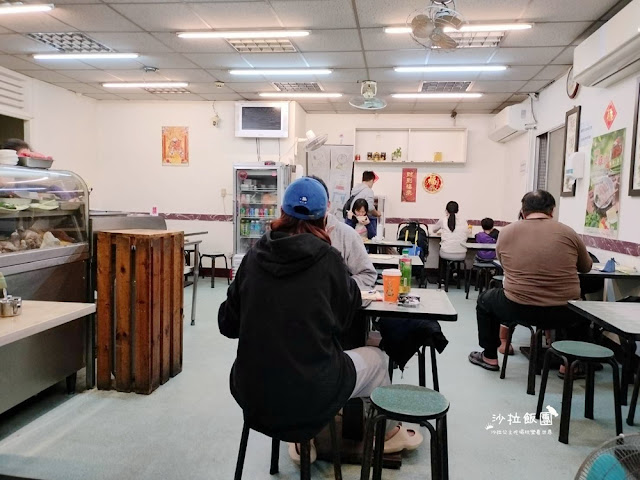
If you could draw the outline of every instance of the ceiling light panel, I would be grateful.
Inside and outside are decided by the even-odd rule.
[[[332,73],[332,70],[328,69],[233,69],[228,72],[232,75],[251,75],[255,76],[278,75],[324,75]]]
[[[453,66],[439,65],[437,66],[427,66],[405,67],[394,67],[394,70],[399,73],[413,73],[420,72],[441,73],[452,72],[456,73],[465,72],[492,72],[503,71],[507,69],[507,66],[495,65],[461,65]]]
[[[467,91],[471,87],[472,82],[468,81],[423,81],[420,88],[419,92],[424,93],[459,93]]]
[[[55,6],[52,4],[33,4],[27,5],[20,3],[4,3],[0,5],[0,15],[7,14],[20,14],[27,13],[46,12],[52,10]]]
[[[113,52],[112,49],[96,41],[82,33],[72,32],[68,33],[28,33],[27,37],[54,48],[61,52],[73,53],[86,52],[102,53]]]
[[[273,82],[272,84],[278,91],[283,92],[322,92],[323,88],[319,84],[315,82]]]
[[[219,31],[197,32],[181,32],[177,33],[177,37],[188,39],[202,39],[213,38],[236,39],[268,39],[294,37],[301,37],[308,36],[310,32],[301,30],[265,30],[261,31]]]
[[[163,89],[186,88],[189,84],[185,82],[120,82],[116,83],[104,83],[101,85],[105,88],[133,88],[154,89]]]
[[[482,93],[448,93],[398,93],[390,95],[394,98],[403,99],[457,99],[474,98],[478,98],[482,97]]]
[[[229,39],[225,40],[239,53],[272,53],[276,52],[281,53],[292,53],[298,51],[289,39],[283,38],[253,38],[255,39],[248,38],[246,39]]]
[[[104,53],[100,52],[101,53],[69,53],[47,54],[34,54],[32,58],[39,60],[102,60],[125,59],[134,59],[140,56],[136,53],[126,53],[108,52]]]
[[[185,88],[145,88],[146,91],[150,93],[157,94],[187,94],[191,93],[190,91]]]
[[[263,92],[259,94],[260,97],[271,98],[338,98],[343,95],[340,93],[312,92]]]

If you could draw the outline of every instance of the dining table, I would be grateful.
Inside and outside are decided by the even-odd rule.
[[[391,240],[377,239],[373,239],[367,240],[363,243],[368,252],[373,253],[377,253],[378,248],[384,248],[388,247],[393,248],[410,248],[415,246],[410,241],[400,240]]]
[[[390,267],[398,267],[399,261],[402,257],[402,255],[386,254],[369,254],[368,257],[372,262],[374,266],[379,266],[387,268]],[[410,256],[412,267],[423,267],[423,262],[419,256],[414,255]]]
[[[496,248],[496,244],[483,243],[469,242],[461,242],[460,245],[470,250],[495,250]]]

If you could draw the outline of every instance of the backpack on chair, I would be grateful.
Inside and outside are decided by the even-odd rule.
[[[344,219],[347,219],[347,212],[351,210],[351,207],[354,200],[355,195],[351,195],[345,203],[342,209],[342,214]]]
[[[398,227],[398,231],[397,240],[405,240],[410,242],[419,248],[418,255],[421,259],[424,262],[428,254],[429,244],[429,238],[427,226],[421,223],[412,221],[399,224]]]

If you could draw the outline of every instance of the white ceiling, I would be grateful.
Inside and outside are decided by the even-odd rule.
[[[269,81],[302,81],[298,78],[230,77],[229,68],[327,67],[334,69],[331,75],[302,80],[318,81],[325,90],[344,93],[340,99],[300,102],[307,112],[362,113],[348,106],[348,97],[359,93],[359,80],[378,80],[378,94],[387,100],[393,113],[458,112],[489,113],[525,99],[528,93],[539,91],[568,70],[575,46],[631,0],[456,0],[456,7],[469,22],[519,21],[536,23],[532,30],[508,32],[498,48],[462,49],[449,53],[426,50],[413,42],[408,35],[383,34],[382,26],[403,25],[410,13],[429,4],[429,0],[247,0],[239,1],[209,0],[46,0],[55,2],[56,8],[47,13],[0,16],[0,65],[38,79],[99,100],[224,100],[259,99],[258,93],[276,90]],[[176,38],[176,31],[218,29],[252,29],[257,28],[304,28],[312,31],[308,37],[291,39],[298,53],[239,54],[223,39],[189,40]],[[53,52],[52,48],[26,37],[28,33],[71,32],[80,31],[116,51],[141,53],[137,60],[105,61],[38,61],[31,54]],[[479,99],[459,102],[391,99],[390,93],[417,92],[422,80],[473,80],[471,91],[486,93]],[[102,82],[187,80],[192,95],[158,95],[139,90],[115,93],[101,86]],[[506,72],[471,74],[401,74],[394,71],[393,66],[472,64],[509,64]],[[142,66],[158,67],[157,73],[143,73]],[[22,0],[26,3],[45,3],[41,0]],[[226,82],[222,89],[215,86],[216,81]]]

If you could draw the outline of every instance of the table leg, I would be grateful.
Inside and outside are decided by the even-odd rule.
[[[95,314],[86,316],[86,332],[85,355],[85,362],[86,368],[85,373],[86,389],[92,389],[95,385]]]
[[[192,300],[191,319],[191,325],[195,325],[196,311],[197,289],[199,277],[199,244],[196,243],[194,246],[194,268],[193,275],[194,273],[193,290]]]
[[[613,288],[613,279],[607,278],[604,279],[603,296],[603,301],[615,301],[615,296]]]

